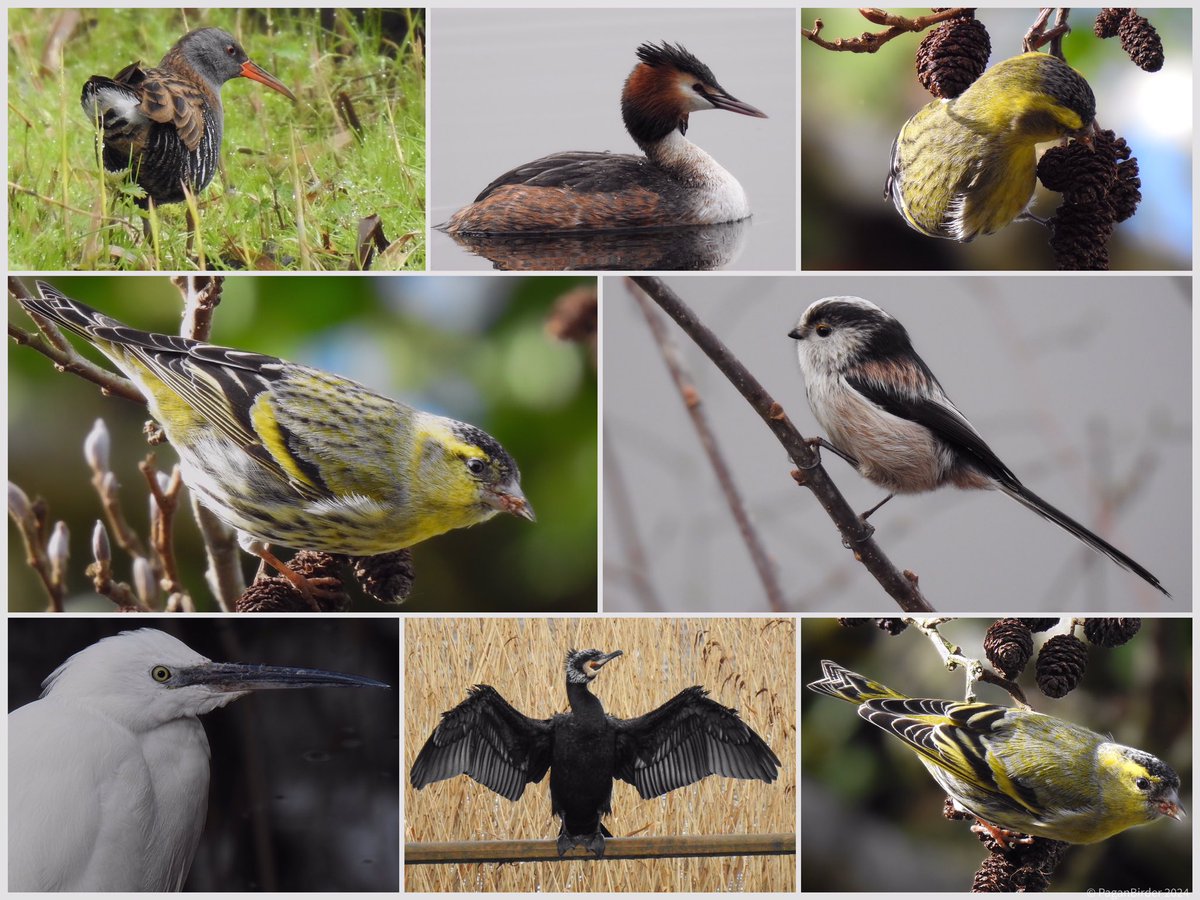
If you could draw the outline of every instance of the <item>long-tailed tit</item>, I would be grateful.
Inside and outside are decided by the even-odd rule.
[[[852,457],[861,475],[890,492],[884,502],[894,494],[926,492],[949,484],[961,488],[1000,490],[1167,594],[1156,576],[1121,551],[1026,488],[948,398],[935,376],[915,351],[902,324],[871,302],[855,297],[829,297],[811,304],[788,336],[795,339],[809,403],[817,420],[826,431],[835,449]]]

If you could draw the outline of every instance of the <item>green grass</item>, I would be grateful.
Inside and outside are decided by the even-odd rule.
[[[425,260],[425,147],[423,14],[368,9],[360,18],[344,10],[120,10],[84,10],[71,26],[72,10],[17,9],[9,11],[9,257],[12,270],[115,269],[348,269],[355,256],[361,219],[376,214],[392,247],[374,259],[374,269],[424,269]],[[189,250],[183,203],[161,206],[152,217],[153,238],[142,236],[143,213],[130,202],[139,189],[125,177],[104,173],[94,149],[94,130],[78,104],[82,85],[93,73],[110,75],[134,60],[153,66],[185,31],[203,26],[219,26],[235,34],[253,60],[293,89],[297,103],[246,79],[234,79],[222,89],[225,123],[222,157],[223,170],[196,199],[200,225]],[[66,35],[59,54],[46,51],[56,27]],[[347,105],[360,127],[350,128]]]

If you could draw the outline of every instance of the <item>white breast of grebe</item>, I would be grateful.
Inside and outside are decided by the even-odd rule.
[[[648,154],[655,162],[687,186],[688,220],[695,224],[716,224],[742,220],[750,216],[751,212],[745,192],[739,181],[711,156],[677,131],[673,131],[651,148]]]

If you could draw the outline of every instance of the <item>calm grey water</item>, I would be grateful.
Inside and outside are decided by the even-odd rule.
[[[754,215],[729,269],[789,271],[795,267],[796,123],[794,16],[793,10],[598,10],[431,10],[430,83],[430,205],[433,224],[442,223],[502,172],[550,153],[572,150],[638,152],[620,120],[620,91],[636,61],[635,48],[644,41],[681,43],[708,65],[727,92],[767,112],[769,119],[754,119],[715,110],[692,115],[687,135],[737,177],[748,192]],[[491,262],[463,251],[451,238],[434,230],[430,241],[431,269],[491,269]]]

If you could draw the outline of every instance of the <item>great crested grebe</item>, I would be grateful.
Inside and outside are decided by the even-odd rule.
[[[547,232],[589,229],[623,229],[725,223],[747,218],[751,211],[742,185],[711,156],[685,138],[690,112],[717,108],[763,119],[766,114],[732,96],[719,85],[711,70],[680,45],[664,44],[644,43],[636,51],[640,61],[625,82],[621,101],[624,125],[645,156],[599,152],[565,152],[547,156],[511,170],[490,183],[471,204],[455,213],[441,228],[450,233],[487,234],[521,232]]]

